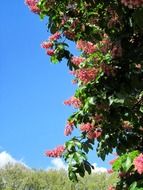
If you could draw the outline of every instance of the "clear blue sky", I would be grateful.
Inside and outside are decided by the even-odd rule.
[[[63,134],[64,127],[67,117],[72,113],[71,109],[63,105],[63,101],[73,95],[75,87],[71,83],[72,78],[68,72],[65,62],[55,65],[51,64],[48,57],[40,46],[41,42],[48,38],[49,35],[46,30],[46,21],[41,21],[37,15],[31,13],[25,5],[23,0],[14,0],[12,1],[2,1],[0,9],[0,18],[1,22],[0,25],[0,147],[1,147],[0,151],[4,150],[8,152],[17,159],[23,158],[27,165],[36,168],[45,168],[50,165],[50,159],[45,157],[43,154],[46,149],[50,149],[55,147],[59,144],[63,144],[66,139]],[[95,152],[89,155],[91,161],[96,163],[100,166],[106,167],[108,161],[104,163],[97,159]]]

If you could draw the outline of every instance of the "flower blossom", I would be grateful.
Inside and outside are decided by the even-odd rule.
[[[41,45],[42,48],[47,49],[52,47],[53,45],[53,43],[52,42],[44,41]]]
[[[116,188],[112,186],[110,186],[109,185],[108,190],[116,190]]]
[[[122,48],[120,44],[116,44],[118,45],[114,45],[111,51],[111,54],[113,58],[118,58],[122,56]]]
[[[113,170],[112,169],[108,169],[107,172],[109,174],[113,173]]]
[[[87,124],[81,124],[80,126],[80,130],[84,132],[88,132],[94,127],[89,123],[85,123]]]
[[[66,136],[71,135],[72,132],[74,128],[73,129],[74,123],[69,121],[68,121],[65,127],[64,134]]]
[[[25,4],[28,6],[31,11],[38,14],[40,11],[39,7],[37,6],[38,4],[38,0],[25,0]]]
[[[143,174],[143,155],[142,152],[139,156],[134,159],[133,163],[135,167],[135,171],[136,169],[139,174]]]
[[[52,150],[47,150],[45,153],[46,156],[51,157],[61,157],[63,153],[65,150],[65,146],[61,145]]]
[[[48,49],[47,51],[47,55],[51,56],[54,55],[54,50],[52,49]]]
[[[143,6],[143,0],[121,0],[121,1],[124,5],[129,7],[130,8],[137,8]]]
[[[113,163],[118,159],[116,158],[112,160],[108,163],[111,165],[115,164]]]
[[[103,131],[94,130],[92,130],[87,133],[87,137],[90,139],[95,139],[101,136],[102,132]]]
[[[64,101],[65,106],[66,105],[70,105],[69,106],[71,105],[75,107],[73,108],[80,108],[81,106],[81,101],[77,98],[73,96],[69,99]]]
[[[82,132],[86,132],[87,133],[87,137],[90,139],[94,139],[100,137],[102,132],[101,130],[94,128],[94,126],[92,124],[88,123],[84,123],[80,125],[80,129]]]
[[[85,58],[81,57],[73,56],[71,60],[71,61],[73,64],[79,66],[77,65],[81,65],[79,64],[85,61]]]
[[[49,37],[50,42],[51,41],[54,41],[60,38],[61,34],[60,32],[57,32],[55,33]]]
[[[86,84],[91,81],[95,79],[98,72],[98,69],[94,68],[80,68],[82,69],[78,69],[74,71],[69,72],[74,75],[76,75],[74,76],[81,80],[84,84]]]
[[[95,46],[92,42],[80,40],[78,41],[77,42],[77,46],[75,46],[79,49],[83,50],[85,53],[90,54],[94,53],[96,50],[96,44]]]

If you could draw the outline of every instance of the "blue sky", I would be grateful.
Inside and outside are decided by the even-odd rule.
[[[6,151],[16,159],[23,159],[25,163],[31,167],[38,168],[45,168],[49,166],[51,162],[51,159],[45,157],[43,154],[46,149],[51,149],[55,147],[59,144],[63,144],[67,138],[64,137],[63,132],[65,123],[68,116],[72,113],[71,109],[63,105],[63,101],[73,95],[75,88],[71,83],[72,77],[69,73],[66,63],[63,62],[56,65],[51,64],[48,57],[40,46],[41,42],[47,39],[49,35],[46,30],[46,21],[41,21],[37,15],[31,13],[25,5],[23,0],[14,0],[9,2],[5,1],[1,1],[0,16],[1,20],[0,27],[0,104],[0,151]],[[103,163],[101,160],[96,157],[96,152],[90,154],[90,158],[91,162],[96,163],[100,166],[107,167],[108,161]]]

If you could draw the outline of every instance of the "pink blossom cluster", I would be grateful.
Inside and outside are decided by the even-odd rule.
[[[102,132],[102,131],[95,130],[95,131],[92,130],[87,133],[87,137],[90,139],[95,139],[101,136]]]
[[[57,32],[55,33],[49,37],[50,42],[51,41],[55,41],[59,39],[61,35],[61,33],[59,32]]]
[[[72,40],[75,38],[75,33],[73,31],[67,30],[65,32],[64,30],[64,35],[68,38]]]
[[[118,159],[116,158],[112,160],[108,163],[111,165],[115,164],[113,163]]]
[[[143,174],[143,155],[142,152],[139,156],[134,159],[133,163],[135,167],[135,171],[136,169],[139,174]]]
[[[45,153],[46,156],[51,157],[61,157],[63,153],[65,150],[65,146],[61,145],[52,150],[47,150]]]
[[[87,41],[79,40],[78,42],[77,40],[77,44],[76,47],[81,50],[88,54],[96,53],[94,52],[97,50],[96,45],[91,42]]]
[[[71,60],[71,61],[73,64],[78,66],[79,65],[86,60],[84,59],[86,58],[81,57],[73,56]]]
[[[108,187],[108,190],[116,190],[116,188],[112,186]]]
[[[99,114],[96,114],[94,118],[97,123],[98,123],[103,120],[103,116]]]
[[[101,65],[102,71],[108,76],[112,76],[110,75],[114,76],[115,74],[115,70],[112,65],[108,65],[104,63]]]
[[[143,6],[143,0],[121,0],[121,1],[124,5],[129,7],[130,8],[137,8]]]
[[[108,35],[105,33],[103,36],[102,42],[101,40],[100,43],[100,50],[103,52],[101,53],[105,53],[106,54],[111,47],[111,42]]]
[[[67,105],[71,106],[71,105],[75,108],[80,108],[82,103],[81,102],[79,99],[73,96],[69,99],[64,101],[64,104]]]
[[[71,135],[72,132],[74,128],[73,125],[74,127],[74,122],[68,121],[65,127],[64,134],[66,136]]]
[[[60,32],[56,32],[56,33],[50,36],[48,41],[44,41],[41,45],[42,48],[46,49],[47,55],[51,56],[55,54],[55,50],[53,48],[54,44],[54,40],[55,41],[60,38],[60,34],[61,36]]]
[[[39,7],[37,6],[38,4],[38,0],[25,0],[25,4],[28,6],[31,11],[35,13],[39,13],[40,11]]]
[[[90,132],[88,131],[92,130],[93,126],[89,123],[84,124],[84,123],[80,125],[80,130],[84,132]]]
[[[113,170],[112,169],[108,169],[107,172],[109,174],[113,173]]]
[[[118,58],[122,56],[122,48],[120,44],[116,44],[118,45],[114,45],[111,51],[111,54],[113,58]]]
[[[86,84],[91,81],[95,79],[97,75],[98,71],[98,69],[94,68],[80,68],[82,69],[78,69],[76,70],[71,72],[71,74],[75,75],[75,77],[79,79],[85,84]]]
[[[80,125],[80,130],[87,133],[87,137],[90,139],[94,139],[100,137],[102,132],[103,131],[94,128],[92,124],[88,123],[84,123]]]

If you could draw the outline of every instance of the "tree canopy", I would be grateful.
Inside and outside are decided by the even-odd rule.
[[[56,170],[52,169],[45,171],[47,170],[37,170],[23,167],[23,166],[18,164],[14,165],[8,164],[5,168],[1,168],[0,171],[0,190],[93,190],[97,189],[102,190],[106,190],[108,186],[109,186],[116,182],[117,180],[116,175],[110,175],[104,172],[102,173],[95,173],[91,175],[86,175],[84,179],[80,178],[78,184],[74,183],[73,183],[68,179],[66,171],[61,169],[62,170]]]
[[[80,136],[73,137],[62,146],[46,152],[47,156],[53,157],[62,156],[68,164],[69,178],[76,181],[78,175],[83,177],[86,171],[91,174],[92,166],[88,161],[87,156],[90,149],[92,149],[96,141],[98,145],[96,151],[98,156],[104,160],[108,154],[115,150],[117,154],[117,158],[112,164],[112,170],[119,172],[119,180],[115,187],[109,189],[143,189],[143,25],[142,21],[143,11],[143,1],[141,0],[63,0],[25,0],[26,3],[32,11],[38,14],[42,18],[46,17],[48,21],[48,28],[52,35],[46,41],[42,43],[42,47],[51,58],[52,63],[57,63],[67,58],[67,64],[74,78],[73,82],[77,84],[77,89],[75,93],[72,97],[65,101],[65,105],[72,105],[76,110],[67,120],[67,124],[65,128],[65,135],[70,135],[75,128],[80,129]],[[74,56],[68,47],[66,39],[73,41],[77,49],[81,51],[79,56]]]

